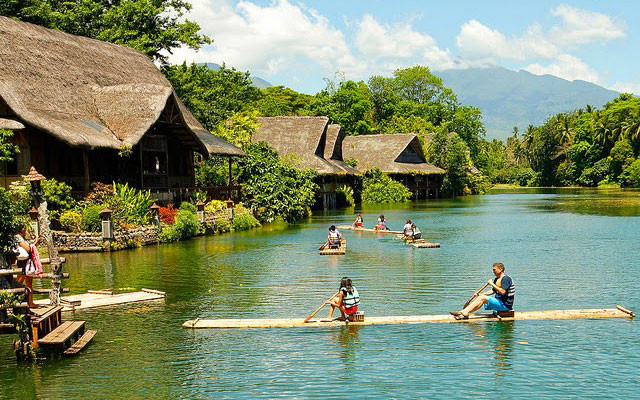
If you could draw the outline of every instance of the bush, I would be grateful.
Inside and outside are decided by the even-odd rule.
[[[599,182],[607,178],[610,171],[610,167],[609,162],[605,157],[595,163],[592,167],[586,168],[583,171],[581,175],[578,179],[578,183],[587,186],[597,186],[598,182]]]
[[[341,207],[352,206],[355,204],[354,197],[353,198],[354,193],[353,189],[349,186],[343,185],[336,190],[336,197],[337,207]]]
[[[473,174],[468,177],[468,184],[467,188],[470,194],[474,194],[475,195],[480,194],[484,194],[490,190],[492,185],[486,176],[482,174]]]
[[[113,185],[110,185],[99,182],[93,182],[91,185],[91,192],[86,196],[84,200],[89,204],[98,204],[102,205],[107,203],[109,199],[113,196]]]
[[[65,231],[72,232],[76,232],[80,231],[80,228],[83,220],[81,215],[77,212],[72,210],[68,210],[63,212],[60,216],[60,224]]]
[[[188,239],[197,235],[200,229],[200,224],[195,214],[187,210],[179,210],[175,218],[175,223],[171,226],[167,227],[161,232],[160,237],[161,241],[166,242],[172,242],[172,241]]]
[[[569,160],[565,160],[565,161],[558,165],[556,173],[556,183],[561,186],[569,186],[575,183],[576,175],[576,168],[575,163]]]
[[[640,159],[637,159],[624,169],[620,177],[622,182],[624,186],[633,187],[640,187]]]
[[[260,222],[254,217],[248,209],[244,208],[240,202],[234,209],[234,218],[232,222],[232,227],[234,231],[239,231],[248,230],[257,227],[261,226]]]
[[[101,219],[100,212],[104,207],[101,205],[89,205],[83,210],[82,217],[82,226],[84,231],[93,232],[99,232],[101,229]]]
[[[221,216],[216,218],[216,232],[219,233],[223,233],[230,232],[232,228],[232,225],[230,221],[225,217]]]
[[[47,201],[47,208],[50,210],[54,210],[65,211],[70,209],[74,206],[75,202],[71,196],[71,187],[63,182],[59,182],[52,178],[40,182],[41,183],[43,194],[43,200]]]
[[[188,202],[182,202],[180,206],[180,210],[186,210],[191,212],[195,214],[197,211],[197,207],[194,205]]]
[[[400,183],[393,180],[387,175],[381,172],[377,167],[366,172],[363,181],[362,202],[380,203],[399,202],[405,202],[409,200],[412,194],[405,186]]]
[[[16,213],[23,215],[28,213],[28,212],[32,206],[32,199],[30,193],[30,183],[24,180],[19,180],[11,183],[7,194],[10,196],[13,205],[15,209]]]
[[[175,222],[175,217],[178,212],[178,210],[174,208],[172,204],[169,204],[168,207],[160,207],[158,211],[159,211],[159,215],[161,222],[167,225],[173,225]]]
[[[3,255],[12,253],[15,246],[15,234],[18,229],[18,223],[15,203],[11,199],[7,192],[2,188],[0,188],[0,255]]]
[[[130,188],[127,184],[121,184],[113,183],[113,195],[107,201],[107,206],[112,210],[114,222],[120,227],[125,223],[129,225],[145,225],[149,223],[150,219],[150,207],[155,200],[151,198],[150,191],[141,191],[134,188]]]
[[[225,201],[217,200],[212,200],[206,204],[205,207],[205,213],[210,214],[219,214],[228,208]]]

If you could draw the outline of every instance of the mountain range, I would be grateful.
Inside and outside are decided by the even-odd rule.
[[[263,89],[273,86],[272,84],[262,78],[251,75],[250,77],[254,86]],[[218,64],[214,63],[200,63],[197,65],[206,65],[209,69],[217,71],[222,67]]]
[[[487,138],[504,140],[511,134],[515,125],[523,132],[529,124],[540,125],[549,117],[559,113],[582,108],[589,104],[598,108],[617,97],[620,93],[582,80],[569,81],[552,75],[535,75],[523,70],[517,72],[501,67],[441,71],[434,73],[443,80],[444,86],[453,90],[462,104],[481,108],[484,118],[483,122],[487,131]]]

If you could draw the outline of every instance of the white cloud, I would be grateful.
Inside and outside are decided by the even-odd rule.
[[[586,44],[599,41],[603,42],[626,37],[625,28],[623,24],[614,22],[610,17],[604,14],[575,8],[568,5],[561,5],[552,10],[552,15],[562,18],[562,24],[558,26],[554,26],[550,31],[550,36],[556,42],[562,45],[570,47],[581,44]]]
[[[610,88],[610,89],[623,93],[632,93],[636,95],[640,95],[640,83],[634,82],[615,82]]]
[[[524,68],[523,69],[537,75],[549,74],[572,81],[578,79],[595,83],[599,83],[600,79],[598,74],[579,58],[568,54],[560,54],[552,63],[545,66],[537,63],[531,64]]]
[[[223,62],[242,70],[250,70],[254,73],[269,75],[277,73],[294,66],[304,69],[307,63],[317,64],[328,70],[352,70],[357,67],[357,63],[350,50],[341,31],[332,26],[328,20],[313,10],[294,5],[285,0],[279,0],[263,7],[248,1],[241,1],[234,7],[226,0],[194,0],[192,12],[189,17],[200,24],[202,32],[213,37],[214,43],[196,52],[189,49],[179,49],[170,58],[170,62]]]

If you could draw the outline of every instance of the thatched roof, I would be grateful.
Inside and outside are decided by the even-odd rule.
[[[4,118],[0,118],[0,129],[13,130],[17,130],[24,129],[25,127],[22,123],[16,120],[12,119]]]
[[[381,134],[377,135],[346,136],[342,143],[342,154],[344,158],[353,158],[358,160],[358,170],[363,172],[371,168],[377,167],[383,172],[393,174],[405,174],[409,173],[426,174],[442,174],[446,171],[427,162],[417,136],[413,134]]]
[[[278,152],[279,156],[286,157],[292,156],[299,159],[298,168],[311,168],[322,175],[337,174],[343,174],[347,173],[345,169],[340,167],[330,160],[325,158],[325,153],[328,121],[328,117],[288,116],[268,117],[258,118],[259,130],[251,136],[253,142],[265,141]]]
[[[118,149],[136,144],[167,108],[178,110],[167,123],[191,149],[204,153],[208,150],[198,137],[197,133],[206,131],[180,101],[168,81],[147,56],[133,49],[92,39],[72,35],[0,16],[0,96],[19,120],[46,132],[73,147]],[[225,149],[223,154],[231,154]]]
[[[220,137],[214,135],[209,132],[202,130],[204,131],[197,131],[196,133],[199,139],[203,142],[206,147],[209,154],[225,155],[234,156],[244,156],[245,154],[242,150],[233,145]]]

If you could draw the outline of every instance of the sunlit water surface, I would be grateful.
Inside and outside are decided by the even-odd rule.
[[[640,330],[636,321],[618,320],[520,321],[505,323],[404,325],[326,328],[227,330],[183,330],[180,324],[191,318],[243,318],[304,317],[335,291],[342,275],[352,277],[362,296],[361,308],[368,316],[442,314],[457,308],[491,276],[490,264],[502,261],[517,285],[516,310],[616,307],[616,303],[639,312],[640,193],[635,191],[523,190],[497,191],[493,194],[375,208],[367,207],[314,215],[310,220],[291,226],[270,226],[246,233],[207,237],[175,244],[103,254],[68,255],[65,269],[72,277],[63,283],[74,293],[105,288],[123,292],[144,287],[167,291],[167,301],[83,312],[68,317],[87,320],[88,328],[99,330],[94,342],[77,357],[18,365],[12,355],[11,336],[0,336],[0,398],[86,399],[91,398],[270,398],[355,397],[498,398],[634,398],[640,390]],[[414,220],[430,241],[442,243],[440,249],[415,249],[387,236],[364,233],[343,232],[348,241],[347,256],[319,256],[317,249],[324,240],[329,224],[350,224],[354,211],[362,211],[368,227],[382,211],[393,229],[400,229],[407,216]]]

